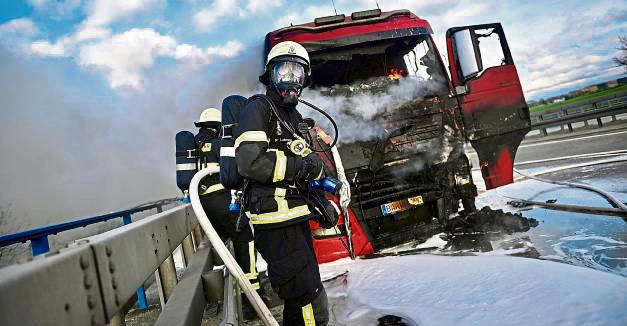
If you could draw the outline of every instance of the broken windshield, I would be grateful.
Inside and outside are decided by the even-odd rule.
[[[416,36],[361,44],[357,46],[344,47],[312,52],[312,87],[331,87],[341,85],[350,85],[367,81],[380,80],[384,79],[393,81],[408,77],[423,81],[434,81],[442,85],[441,89],[446,93],[446,81],[443,68],[437,57],[431,38],[426,35]]]

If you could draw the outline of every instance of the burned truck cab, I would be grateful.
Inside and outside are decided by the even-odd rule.
[[[321,105],[340,122],[340,138],[339,151],[351,192],[348,224],[341,220],[337,231],[320,229],[313,223],[314,244],[320,263],[349,255],[340,240],[351,243],[355,255],[362,255],[412,240],[429,237],[462,208],[467,212],[475,211],[474,199],[478,192],[472,179],[470,163],[464,151],[464,142],[488,144],[487,148],[477,149],[484,174],[494,182],[486,183],[489,187],[507,184],[507,162],[499,162],[499,152],[506,151],[512,159],[518,144],[528,129],[523,112],[511,135],[501,144],[502,130],[482,135],[486,123],[493,127],[506,122],[502,119],[508,116],[512,124],[511,112],[502,113],[497,104],[488,108],[474,106],[472,112],[464,111],[464,101],[474,103],[482,96],[472,92],[470,84],[480,76],[480,71],[465,75],[471,67],[485,69],[480,63],[473,67],[469,58],[464,58],[465,70],[450,68],[456,75],[450,78],[432,37],[432,29],[427,21],[406,10],[386,12],[371,10],[351,14],[318,18],[312,23],[287,27],[269,33],[266,38],[266,52],[277,43],[290,40],[300,43],[308,50],[311,61],[311,87],[302,94],[304,98]],[[462,39],[456,32],[466,33],[469,29],[460,28],[448,34],[449,42],[466,51],[470,47],[476,55],[479,41]],[[460,66],[462,51],[448,49],[454,66]],[[322,153],[329,171],[335,171],[333,159],[329,153]],[[502,28],[493,34],[503,40]],[[484,83],[503,86],[501,80]],[[522,107],[516,107],[514,114],[518,114]],[[515,85],[521,86],[515,74]],[[501,26],[493,24],[492,31]],[[347,224],[353,232],[347,232]],[[476,121],[478,115],[482,121]]]

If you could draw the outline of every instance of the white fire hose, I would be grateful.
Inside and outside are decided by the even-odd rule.
[[[335,164],[338,179],[342,184],[339,195],[340,207],[344,218],[344,222],[346,229],[348,244],[348,249],[351,259],[355,259],[354,250],[352,240],[352,232],[350,223],[350,219],[348,211],[348,207],[350,203],[351,198],[350,185],[347,180],[339,152],[336,146],[333,146],[331,150]]]
[[[265,325],[278,326],[279,324],[274,318],[270,311],[252,285],[219,236],[210,222],[200,202],[198,191],[198,186],[201,179],[210,174],[219,173],[219,167],[214,166],[203,169],[195,174],[191,181],[189,190],[191,204],[199,223],[216,251],[228,270],[235,278],[257,313]]]

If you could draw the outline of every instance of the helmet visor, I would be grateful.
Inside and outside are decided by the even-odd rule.
[[[277,84],[282,83],[293,83],[301,85],[304,85],[306,76],[305,69],[303,65],[295,62],[286,61],[284,62],[280,62],[274,65],[272,69],[272,81]]]

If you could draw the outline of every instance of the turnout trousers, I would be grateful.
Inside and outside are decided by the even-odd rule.
[[[256,255],[254,246],[252,229],[247,223],[245,227],[238,231],[236,226],[237,224],[237,215],[228,211],[228,206],[230,202],[231,198],[230,192],[226,190],[200,196],[200,200],[204,210],[216,231],[223,241],[229,239],[233,242],[234,250],[234,258],[247,276],[255,289],[259,289],[259,285],[258,276],[256,268]]]
[[[311,232],[307,221],[269,229],[255,230],[255,246],[268,265],[268,277],[273,289],[284,302],[283,319],[283,325],[287,326],[298,325],[327,325],[329,318],[327,296],[321,281],[318,265],[313,247]]]

